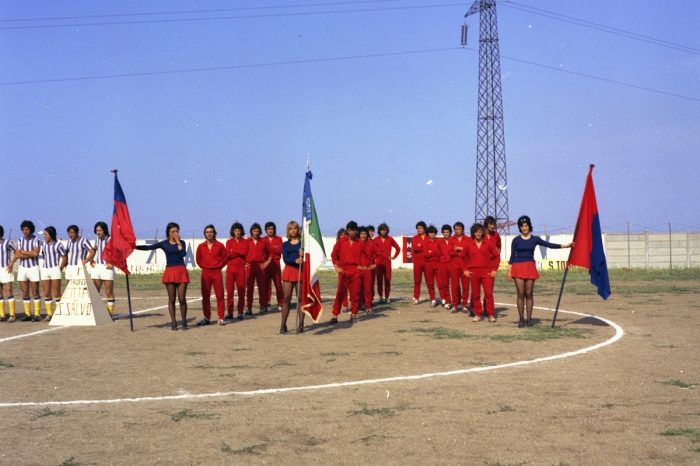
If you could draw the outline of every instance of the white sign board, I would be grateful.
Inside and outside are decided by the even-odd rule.
[[[52,326],[94,326],[103,324],[112,323],[112,318],[107,309],[91,279],[87,278],[85,266],[84,265],[78,269],[78,275],[70,280],[63,294],[49,325]]]

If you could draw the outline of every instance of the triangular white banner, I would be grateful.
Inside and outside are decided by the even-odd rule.
[[[70,280],[63,294],[49,325],[52,326],[94,326],[113,322],[105,304],[102,300],[100,295],[90,278],[89,279],[84,265],[78,269],[78,276]]]

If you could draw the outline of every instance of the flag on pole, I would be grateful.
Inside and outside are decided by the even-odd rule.
[[[588,269],[591,277],[591,283],[598,288],[598,293],[603,299],[607,299],[611,293],[605,254],[603,246],[602,235],[592,175],[593,165],[591,165],[586,182],[584,193],[578,217],[576,231],[574,239],[575,243],[570,255],[569,265],[581,266]]]
[[[135,248],[135,242],[136,240],[129,214],[128,208],[125,197],[117,177],[117,171],[114,170],[115,177],[114,194],[114,205],[111,229],[111,235],[109,240],[105,246],[102,255],[103,259],[108,263],[120,269],[126,274],[130,273],[128,269],[126,260]]]
[[[321,295],[318,280],[318,271],[326,261],[326,256],[314,203],[310,187],[312,176],[307,163],[307,168],[303,198],[303,241],[304,259],[301,282],[301,307],[317,324],[322,312]]]

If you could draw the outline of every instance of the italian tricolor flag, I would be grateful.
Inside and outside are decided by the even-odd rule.
[[[318,280],[318,271],[326,261],[326,256],[314,203],[310,187],[310,181],[313,175],[307,168],[304,191],[303,204],[304,213],[303,238],[304,262],[302,270],[301,289],[301,306],[304,312],[309,315],[316,324],[322,314],[321,295]]]

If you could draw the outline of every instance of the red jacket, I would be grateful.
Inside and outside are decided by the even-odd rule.
[[[491,242],[496,248],[496,249],[500,251],[502,247],[500,234],[498,232],[494,231],[493,235],[488,236],[484,236],[484,240],[487,241]]]
[[[481,241],[481,247],[477,247],[476,241],[473,241],[467,250],[467,254],[469,261],[469,269],[480,268],[486,268],[490,271],[494,271],[497,270],[500,264],[500,256],[494,245],[487,241]]]
[[[458,253],[449,246],[448,241],[443,238],[439,238],[435,240],[438,244],[438,248],[440,255],[439,261],[444,264],[448,264],[452,263],[452,258]]]
[[[247,240],[249,245],[248,249],[248,253],[246,257],[246,263],[257,263],[261,264],[265,262],[268,258],[270,254],[269,242],[264,240],[264,238],[260,238],[257,242],[252,239],[252,237]]]
[[[361,265],[364,267],[368,267],[374,264],[379,257],[379,251],[374,242],[368,239],[364,244],[362,257],[361,258]]]
[[[439,262],[439,258],[440,254],[439,245],[437,239],[431,240],[429,236],[425,238],[423,245],[424,249],[424,258],[427,263],[436,264]]]
[[[205,269],[221,270],[227,263],[227,252],[225,246],[220,242],[215,239],[211,249],[210,250],[206,241],[202,243],[197,247],[196,254],[196,263],[200,268]]]
[[[358,237],[351,243],[349,238],[346,235],[337,240],[332,253],[332,263],[342,268],[347,267],[356,267],[362,264],[362,257],[364,253],[364,244]]]
[[[468,269],[469,263],[468,259],[466,256],[467,249],[472,242],[473,244],[473,240],[470,236],[463,235],[461,239],[456,236],[451,236],[448,243],[451,249],[457,254],[452,258],[454,266],[464,269]],[[463,249],[460,251],[454,251],[454,247],[460,247]]]
[[[381,236],[377,236],[373,241],[379,246],[380,256],[382,258],[386,258],[393,259],[401,253],[401,249],[397,243],[391,236],[387,236],[384,242]],[[393,248],[396,251],[394,255],[391,254]]]
[[[426,238],[427,240],[427,235],[422,236],[420,235],[413,236],[411,241],[412,251],[412,263],[419,263],[424,262],[424,243]]]
[[[247,238],[241,238],[239,241],[234,238],[230,238],[226,243],[226,250],[228,261],[228,267],[244,267],[246,262],[246,258],[249,248],[249,244]]]
[[[281,258],[282,252],[282,246],[283,242],[282,238],[278,236],[274,236],[273,239],[267,236],[263,239],[268,242],[269,246],[270,255],[275,262],[279,263]]]

